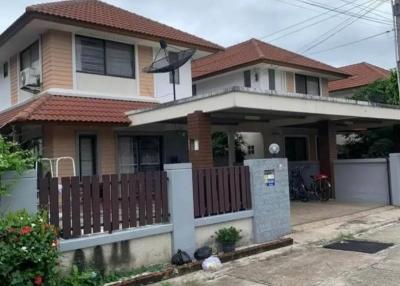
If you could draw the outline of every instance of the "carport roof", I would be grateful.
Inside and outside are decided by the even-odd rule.
[[[202,111],[211,115],[214,124],[236,124],[262,122],[267,122],[283,126],[302,125],[314,123],[324,120],[332,120],[336,121],[345,120],[359,119],[365,122],[400,121],[400,109],[394,106],[384,105],[374,105],[367,102],[356,101],[347,99],[315,96],[291,94],[261,93],[242,88],[233,88],[224,92],[207,95],[201,95],[183,99],[173,102],[163,104],[151,109],[133,110],[127,113],[131,122],[131,126],[138,126],[155,123],[185,123],[187,115],[196,111]],[[233,122],[228,122],[231,117]]]

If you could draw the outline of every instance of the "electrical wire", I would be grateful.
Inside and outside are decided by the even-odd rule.
[[[357,44],[371,39],[376,38],[383,35],[386,35],[393,32],[395,30],[389,30],[384,32],[383,32],[366,37],[361,39],[350,42],[335,46],[334,47],[322,50],[320,50],[310,53],[310,55],[312,55],[326,52],[349,46]]]
[[[315,22],[311,23],[310,24],[300,28],[287,33],[271,40],[268,41],[271,42],[275,42],[279,40],[295,33],[300,32],[306,29],[307,28],[312,27],[325,21],[339,16],[336,14],[333,15],[330,15],[330,16]],[[369,0],[369,1],[359,4],[348,9],[345,11],[350,11],[358,7],[359,6],[367,4],[370,5],[370,4],[375,2],[375,0]]]
[[[367,20],[373,22],[387,25],[391,23],[390,19],[383,19],[385,20],[375,18],[373,17],[367,16],[364,14],[354,13],[347,11],[339,11],[335,8],[331,6],[328,6],[319,2],[313,1],[301,0],[297,0],[299,1],[306,4],[330,11],[334,11],[333,10],[337,13],[345,15],[354,17],[354,18]],[[364,5],[359,5],[358,7],[363,10],[367,10],[368,9],[362,6]],[[381,1],[379,1],[383,4],[385,2]]]
[[[260,37],[260,39],[263,39],[268,38],[274,35],[290,29],[294,27],[298,27],[300,25],[313,20],[321,17],[327,14],[329,14],[333,11],[326,11],[317,15],[306,19],[299,22],[297,22],[286,27],[276,31],[264,36]],[[351,4],[348,3],[346,3],[342,5],[336,8],[342,8]],[[327,18],[325,19],[327,20],[331,18],[331,17]],[[355,2],[356,2],[360,0],[356,0]],[[333,14],[332,17],[334,17]]]
[[[313,49],[336,35],[340,32],[347,28],[361,18],[359,17],[353,19],[349,18],[329,31],[319,37],[323,36],[328,35],[315,43],[310,45],[309,47],[302,51],[302,53],[305,53]],[[383,4],[383,2],[379,2],[374,6],[369,9],[370,10],[365,11],[362,15],[365,15],[379,7],[379,6]]]

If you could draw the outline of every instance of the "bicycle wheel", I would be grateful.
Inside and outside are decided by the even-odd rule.
[[[303,183],[300,188],[299,194],[300,196],[301,201],[304,202],[308,202],[309,200],[308,190],[307,189]]]
[[[317,192],[320,200],[323,201],[327,201],[331,198],[332,190],[331,184],[326,180],[324,180],[320,182],[317,187]]]

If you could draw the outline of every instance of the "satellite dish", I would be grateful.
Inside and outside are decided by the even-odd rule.
[[[195,49],[189,49],[181,51],[174,53],[168,53],[167,49],[168,45],[164,40],[160,40],[160,49],[157,54],[153,62],[150,66],[144,68],[143,71],[147,73],[163,73],[172,72],[174,101],[176,100],[175,77],[175,71],[189,61],[196,51]],[[164,52],[164,56],[158,59],[159,55],[162,50]]]

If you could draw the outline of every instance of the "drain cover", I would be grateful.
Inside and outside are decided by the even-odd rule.
[[[384,243],[367,241],[349,240],[342,240],[344,241],[334,243],[327,245],[324,246],[324,248],[336,250],[351,251],[366,253],[373,254],[390,247],[394,245],[395,244],[389,243]]]

